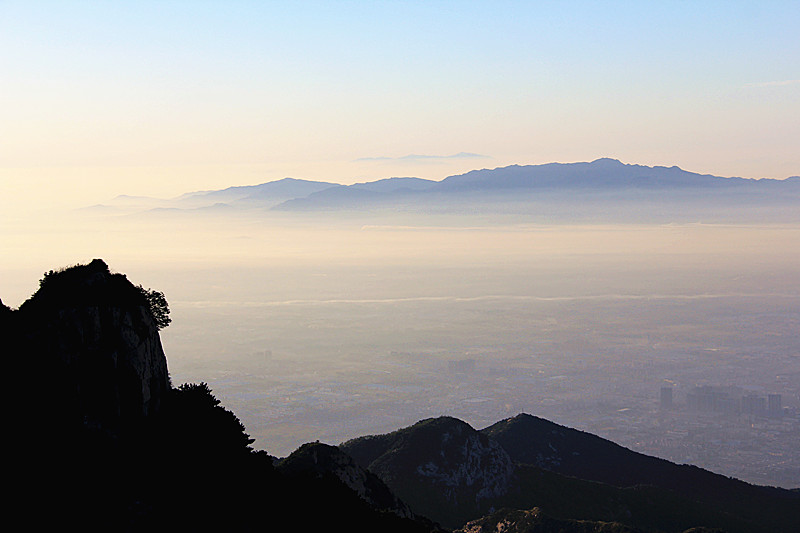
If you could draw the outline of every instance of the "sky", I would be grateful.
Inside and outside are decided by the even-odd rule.
[[[0,1],[0,210],[6,213],[44,206],[75,207],[100,203],[119,194],[171,197],[185,192],[259,183],[287,177],[348,183],[401,175],[436,179],[478,168],[615,158],[627,163],[673,166],[723,176],[783,178],[800,173],[800,2],[585,2],[433,1],[429,2],[69,1]]]

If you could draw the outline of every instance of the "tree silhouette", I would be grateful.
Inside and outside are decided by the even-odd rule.
[[[211,461],[212,454],[217,454],[220,459],[252,451],[251,444],[255,441],[247,434],[244,426],[235,414],[220,405],[220,401],[215,397],[205,382],[197,384],[184,384],[172,390],[165,421],[170,431],[177,436],[179,446],[184,447],[187,441],[191,443],[193,452],[205,456],[205,461]]]
[[[139,285],[136,287],[143,295],[147,303],[149,309],[158,329],[160,330],[166,327],[171,323],[170,312],[167,300],[162,292],[150,289],[146,289]]]

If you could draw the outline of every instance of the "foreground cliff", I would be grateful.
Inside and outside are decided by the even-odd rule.
[[[156,319],[147,298],[147,291],[134,285],[122,274],[112,273],[102,260],[96,259],[89,264],[47,273],[40,283],[40,289],[15,312],[17,342],[25,359],[23,363],[37,379],[40,385],[36,390],[37,399],[45,401],[47,406],[40,415],[56,415],[61,422],[114,434],[158,414],[170,387],[166,358],[160,341]]]
[[[678,533],[702,527],[720,528],[729,533],[800,531],[800,492],[754,486],[693,468],[643,456],[594,436],[523,414],[478,431],[454,417],[431,418],[385,435],[362,437],[337,446],[309,443],[281,461],[251,447],[252,441],[238,418],[218,401],[205,383],[171,386],[158,331],[170,322],[164,295],[132,284],[124,275],[113,273],[101,259],[89,263],[46,273],[37,292],[16,311],[0,303],[0,335],[9,363],[11,414],[7,420],[8,462],[15,467],[5,479],[12,493],[6,500],[10,522],[29,532],[80,527],[82,531],[319,531],[326,530],[430,533],[443,531],[438,524],[465,532],[572,533]]]
[[[369,485],[371,499],[366,499],[337,476],[309,476],[301,472],[275,470],[271,456],[251,449],[252,440],[236,416],[223,407],[204,383],[172,387],[158,331],[169,323],[168,309],[163,294],[134,285],[122,274],[113,273],[101,259],[45,274],[36,293],[15,311],[0,303],[0,334],[9,363],[13,411],[8,419],[6,436],[12,447],[7,457],[14,467],[4,481],[14,490],[5,499],[8,522],[25,531],[47,531],[79,528],[83,531],[307,531],[331,528],[348,531],[427,532],[437,529],[433,523],[416,519],[390,494],[382,494],[376,477]]]

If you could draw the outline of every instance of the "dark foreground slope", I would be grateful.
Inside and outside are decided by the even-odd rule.
[[[252,441],[235,415],[221,406],[204,383],[172,388],[158,334],[159,325],[165,325],[164,308],[155,308],[149,292],[130,283],[124,275],[111,273],[104,261],[98,260],[45,275],[36,294],[15,312],[0,304],[0,328],[13,379],[12,408],[4,435],[11,444],[9,463],[15,467],[5,480],[12,491],[6,498],[7,520],[19,529],[29,531],[73,530],[96,531],[311,531],[318,530],[427,532],[434,526],[374,506],[337,478],[308,476],[275,470],[271,456],[251,450]]]
[[[124,275],[112,273],[102,260],[46,274],[37,293],[15,311],[0,304],[0,330],[12,385],[5,434],[12,447],[7,456],[11,472],[5,479],[12,492],[6,499],[8,521],[29,532],[79,528],[86,531],[325,531],[440,532],[437,523],[470,531],[569,532],[613,531],[680,532],[698,526],[721,528],[729,532],[800,532],[800,492],[756,487],[696,469],[634,454],[601,439],[524,415],[479,431],[452,417],[429,419],[389,434],[355,439],[337,448],[317,443],[305,445],[281,462],[251,448],[252,441],[236,416],[222,406],[204,383],[172,387],[158,332],[170,322],[164,295],[131,284]],[[496,513],[498,509],[536,509],[540,511]]]
[[[752,532],[796,531],[800,525],[800,516],[797,512],[800,501],[792,491],[756,487],[692,467],[683,467],[666,462],[665,470],[642,475],[636,483],[615,485],[592,480],[594,462],[610,461],[608,468],[626,468],[626,459],[632,452],[622,449],[622,457],[611,455],[606,449],[617,445],[599,438],[581,448],[579,437],[559,439],[557,434],[516,434],[514,440],[505,439],[500,427],[514,427],[527,419],[523,416],[498,424],[493,431],[477,431],[461,421],[446,417],[427,420],[389,434],[359,438],[339,445],[360,464],[376,474],[413,509],[449,527],[457,527],[499,508],[524,509],[539,508],[552,518],[615,522],[646,531],[679,532],[697,526],[719,527],[730,532]],[[577,449],[587,456],[587,476],[578,468],[565,474],[536,465],[549,466],[558,461],[528,460],[528,443],[533,459],[542,456],[544,450],[561,449],[570,454]],[[692,492],[677,490],[663,484],[658,475],[673,476],[687,469],[698,483],[709,481],[707,488],[701,485]]]
[[[632,451],[595,435],[563,426],[528,414],[522,414],[502,421],[480,431],[488,437],[497,440],[515,462],[529,464],[560,474],[622,487],[649,485],[669,490],[705,504],[712,508],[726,509],[750,522],[767,522],[778,528],[800,526],[800,513],[795,513],[794,522],[779,518],[791,515],[792,506],[800,507],[800,499],[796,499],[791,491],[776,488],[756,486],[690,465],[681,465]]]
[[[641,530],[615,522],[555,519],[546,515],[538,508],[528,510],[520,510],[502,509],[484,517],[467,523],[464,527],[459,529],[456,533],[522,533],[642,533]]]

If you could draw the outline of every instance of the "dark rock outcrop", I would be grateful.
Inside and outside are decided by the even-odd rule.
[[[36,377],[38,385],[27,392],[33,395],[28,405],[38,407],[40,411],[31,413],[30,419],[65,424],[73,429],[95,430],[113,436],[157,415],[170,388],[166,358],[161,344],[157,326],[142,288],[133,285],[124,275],[112,273],[102,260],[96,259],[90,263],[47,273],[41,281],[39,290],[13,314],[15,343],[20,363],[27,375]]]
[[[16,311],[0,304],[0,334],[11,363],[15,402],[8,435],[15,468],[6,481],[12,489],[7,520],[24,530],[41,531],[78,528],[84,531],[314,531],[329,530],[425,533],[438,530],[432,522],[408,517],[408,509],[381,503],[398,501],[374,476],[361,472],[334,453],[326,465],[343,478],[279,472],[266,452],[254,451],[244,427],[234,414],[223,407],[205,383],[171,387],[158,330],[169,323],[164,295],[132,285],[123,274],[111,273],[104,262],[96,259],[89,264],[46,273],[37,292]],[[366,499],[361,495],[359,481],[364,481]]]
[[[357,438],[342,444],[340,448],[355,459],[358,464],[376,474],[402,499],[416,512],[452,527],[475,515],[476,510],[488,511],[495,500],[508,492],[514,477],[514,465],[506,452],[495,442],[485,437],[464,422],[449,416],[421,421],[414,425],[386,435]]]

